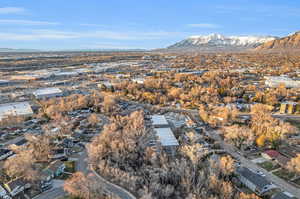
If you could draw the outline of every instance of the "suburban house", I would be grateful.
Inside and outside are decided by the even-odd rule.
[[[8,192],[9,192],[12,197],[13,195],[13,197],[27,189],[31,187],[31,185],[23,180],[22,178],[19,178],[12,180],[4,184],[5,187]]]
[[[0,160],[4,160],[9,157],[13,155],[13,151],[12,151],[8,149],[0,149]]]
[[[64,172],[65,166],[64,162],[60,161],[61,160],[57,160],[53,162],[45,169],[48,170],[51,174],[52,172],[52,178],[55,177],[59,176]]]
[[[53,160],[64,159],[68,158],[67,157],[68,151],[66,148],[57,148],[59,149],[54,149],[51,154],[50,156],[49,154],[49,158]]]
[[[268,160],[275,160],[278,155],[279,157],[280,153],[274,150],[268,150],[266,151],[261,154],[263,158],[267,159]]]
[[[43,190],[45,190],[52,187],[52,180],[54,176],[53,172],[50,170],[46,168],[47,169],[44,169],[41,173],[40,188]]]
[[[274,150],[268,150],[266,151],[261,154],[264,159],[265,157],[265,159],[274,161],[280,165],[280,166],[285,167],[288,161],[289,163],[290,159],[290,158],[287,157]]]
[[[11,199],[11,198],[8,194],[6,190],[0,185],[0,198],[7,199]]]
[[[287,157],[280,154],[281,155],[278,155],[275,159],[275,160],[280,166],[284,168],[285,166],[286,168],[287,164],[291,159]]]
[[[238,177],[242,184],[243,184],[248,188],[260,196],[267,192],[268,191],[274,188],[274,185],[262,176],[256,173],[245,167],[241,167],[237,169],[237,171]]]

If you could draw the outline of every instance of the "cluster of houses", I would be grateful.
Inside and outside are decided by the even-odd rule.
[[[57,177],[64,173],[65,165],[64,160],[67,160],[68,156],[70,155],[69,148],[73,146],[71,139],[65,138],[57,143],[56,148],[52,150],[52,152],[49,156],[50,162],[41,172],[39,183],[37,183],[38,187],[40,191],[44,191],[52,188],[52,180]],[[31,188],[31,184],[21,176],[11,180],[2,184],[2,186],[0,181],[0,198],[8,198],[13,197],[21,193],[30,188]],[[15,155],[12,150],[1,148],[0,151],[0,161],[3,161],[12,157]],[[12,145],[19,146],[27,146],[27,139],[22,139]]]
[[[277,186],[273,184],[273,183],[266,179],[265,175],[262,172],[253,170],[245,167],[238,167],[236,171],[236,173],[241,183],[249,189],[255,193],[260,196],[262,196],[271,190],[277,188]],[[280,167],[285,169],[287,165],[287,162],[289,162],[291,158],[296,156],[297,152],[297,151],[290,150],[289,148],[285,148],[280,150],[280,152],[275,150],[267,150],[262,153],[261,152],[262,159],[263,158],[268,161],[271,161],[272,164],[278,164]],[[295,198],[299,196],[295,196],[285,191],[274,194],[271,199],[297,199]],[[296,149],[294,150],[298,150],[300,149]]]
[[[44,191],[48,189],[52,188],[52,179],[59,176],[64,172],[65,166],[64,162],[60,161],[61,160],[57,160],[52,162],[42,171],[42,173],[40,177],[39,187],[41,191]],[[30,189],[32,185],[31,184],[30,182],[20,177],[17,178],[12,180],[2,184],[2,186],[0,183],[0,198],[9,199],[14,197],[28,189]]]

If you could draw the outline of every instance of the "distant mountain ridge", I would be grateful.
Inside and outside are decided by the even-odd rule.
[[[255,50],[296,50],[294,49],[300,50],[300,31],[293,33],[288,35],[288,36],[280,38],[270,41],[264,43],[257,47]]]
[[[192,36],[166,48],[171,50],[180,49],[188,49],[209,50],[236,50],[249,49],[254,48],[265,42],[271,41],[277,39],[277,37],[269,36],[226,36],[219,34],[214,33],[214,34],[205,35],[201,36]]]
[[[39,52],[39,50],[33,49],[21,49],[7,48],[0,48],[0,52]]]

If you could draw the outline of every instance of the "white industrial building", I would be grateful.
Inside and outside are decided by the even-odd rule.
[[[265,84],[270,87],[277,87],[282,84],[284,84],[286,88],[300,88],[300,81],[298,80],[294,80],[286,76],[268,76],[264,78],[266,79]]]
[[[174,154],[176,150],[179,145],[179,144],[171,129],[169,128],[154,128],[155,133],[158,138],[158,140],[161,144],[161,145],[166,152],[170,154]]]
[[[143,84],[145,80],[144,78],[134,78],[131,80],[135,83],[139,84]]]
[[[0,104],[0,120],[8,116],[31,116],[33,113],[32,109],[29,103],[27,102],[16,102],[18,103],[14,103]]]
[[[164,115],[152,115],[151,117],[152,125],[156,128],[169,127],[169,124]]]
[[[33,95],[38,99],[43,99],[47,98],[63,96],[63,91],[61,89],[53,87],[54,88],[42,88],[37,90],[33,92]]]

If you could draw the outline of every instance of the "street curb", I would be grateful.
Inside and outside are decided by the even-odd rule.
[[[92,166],[91,167],[92,172],[96,175],[96,176],[107,184],[111,186],[115,187],[121,190],[126,193],[129,197],[133,199],[137,199],[135,196],[123,188],[119,186],[108,181],[101,176],[96,172]],[[118,197],[122,198],[121,196]]]

